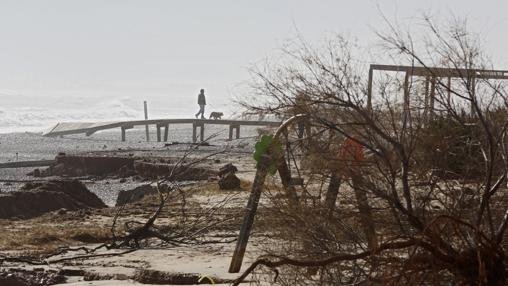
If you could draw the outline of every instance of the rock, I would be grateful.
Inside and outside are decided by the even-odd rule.
[[[229,163],[220,168],[220,169],[218,173],[219,177],[220,177],[218,181],[219,187],[220,189],[225,190],[229,190],[236,189],[240,187],[240,179],[234,174],[238,171],[237,167],[230,163]]]
[[[217,164],[221,162],[221,160],[219,159],[215,159],[214,162],[215,163]]]
[[[120,206],[129,203],[135,202],[140,200],[144,197],[148,195],[155,194],[157,194],[157,190],[156,188],[149,185],[143,185],[131,190],[125,191],[120,191],[117,198],[116,205],[116,206]]]
[[[71,181],[52,181],[40,183],[28,183],[19,190],[14,192],[0,193],[0,218],[10,218],[14,217],[23,218],[28,218],[38,216],[42,214],[58,210],[64,208],[68,210],[75,210],[91,208],[103,208],[107,206],[94,194],[88,190],[84,184],[76,180]]]
[[[240,187],[240,180],[234,173],[230,172],[223,176],[221,176],[218,182],[218,184],[221,190],[229,190],[236,189]]]
[[[219,176],[221,177],[229,173],[233,173],[234,174],[238,171],[237,167],[232,164],[233,163],[229,163],[220,168],[220,169],[218,173]]]

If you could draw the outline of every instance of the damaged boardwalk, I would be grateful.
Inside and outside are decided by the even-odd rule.
[[[199,127],[199,140],[202,141],[205,139],[205,125],[229,125],[229,139],[232,140],[234,132],[236,139],[240,138],[240,126],[271,126],[275,127],[280,125],[280,122],[274,121],[261,121],[239,120],[224,120],[202,119],[152,119],[150,120],[126,121],[119,122],[99,123],[59,123],[47,132],[43,133],[43,136],[52,137],[76,134],[84,134],[89,137],[96,132],[104,130],[119,128],[121,131],[121,140],[126,141],[126,130],[134,128],[136,126],[148,126],[152,125],[156,127],[157,131],[157,142],[163,141],[167,143],[170,131],[170,125],[183,124],[187,124],[192,125],[192,138],[193,142],[198,142],[198,135],[197,130]],[[164,133],[162,139],[162,128],[164,128]],[[149,137],[147,133],[147,141],[149,141]]]

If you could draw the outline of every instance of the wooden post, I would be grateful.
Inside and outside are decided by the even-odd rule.
[[[147,103],[148,102],[144,101],[144,114],[145,120],[148,120],[148,118]],[[146,141],[148,142],[150,141],[149,136],[149,128],[148,123],[146,126],[145,124],[146,137]]]
[[[292,207],[294,207],[298,206],[299,200],[294,185],[292,184],[292,180],[290,170],[287,164],[286,160],[283,155],[279,160],[280,162],[278,166],[278,172],[282,183],[286,192],[286,194],[289,200],[291,208]]]
[[[260,197],[264,183],[267,173],[266,167],[260,164],[260,167],[257,169],[255,179],[253,183],[252,190],[246,207],[247,211],[245,214],[243,222],[240,231],[239,237],[236,246],[229,269],[229,273],[237,273],[240,271],[252,227],[256,213]]]
[[[403,106],[403,121],[405,122],[408,120],[410,108],[409,88],[409,76],[410,76],[408,72],[405,73],[404,88],[404,96],[403,101],[404,99]]]
[[[164,142],[167,142],[168,140],[169,124],[166,124],[164,127]]]
[[[229,139],[230,141],[233,140],[233,129],[234,129],[233,125],[229,125]]]
[[[279,156],[281,156],[277,160],[278,164],[277,169],[278,172],[289,202],[290,207],[293,208],[297,207],[299,202],[298,197],[296,190],[294,186],[293,178],[291,172],[289,158],[290,156],[289,149],[286,150],[288,158],[288,162],[282,152]],[[284,135],[285,141],[288,142],[288,130],[286,127],[282,132]],[[300,123],[300,120],[296,121]]]
[[[196,143],[197,141],[197,129],[199,126],[200,130],[200,141],[204,141],[204,123],[198,122],[194,122],[193,125],[193,143]]]
[[[197,134],[196,130],[197,126],[196,128],[196,124],[194,121],[193,126],[193,133],[192,137],[193,143],[196,143],[197,142],[197,138],[195,137],[197,136],[196,132]]]
[[[357,203],[358,207],[359,214],[360,224],[364,230],[365,235],[367,239],[369,249],[373,251],[378,248],[378,238],[375,229],[374,221],[372,213],[372,209],[368,201],[367,193],[362,189],[361,182],[362,179],[357,174],[353,174],[351,180],[352,178],[352,183],[353,189]]]
[[[132,126],[121,126],[121,131],[122,141],[125,142],[126,140],[126,131],[127,129],[131,129],[134,127]]]
[[[200,140],[202,143],[205,139],[204,127],[204,123],[201,123],[200,128]]]
[[[429,120],[432,120],[434,116],[435,95],[436,87],[436,78],[434,77],[432,77],[431,82],[430,96],[429,109]]]
[[[161,125],[159,124],[156,125],[157,133],[157,142],[161,142]]]
[[[474,106],[476,99],[475,100],[475,95],[476,81],[474,75],[471,80],[471,90],[470,92],[471,96],[470,113],[471,117],[473,117],[475,111]]]
[[[426,120],[428,116],[429,97],[429,90],[430,78],[427,76],[425,80],[425,86],[424,103],[424,119]]]
[[[423,116],[424,121],[427,121],[428,117],[428,113],[429,107],[428,109],[429,103],[429,85],[430,79],[429,81],[429,76],[426,76],[425,81],[424,100],[423,105],[424,103],[423,110]]]
[[[236,125],[236,139],[239,139],[240,137],[240,125]]]
[[[123,125],[121,128],[121,138],[122,142],[125,142],[126,140],[126,129]]]
[[[262,156],[261,160],[258,164],[256,173],[248,203],[247,208],[241,228],[237,243],[229,269],[229,273],[238,273],[240,270],[245,252],[248,241],[256,213],[259,201],[265,180],[267,173],[268,164],[270,163],[271,159],[269,154],[265,154],[269,156]],[[287,126],[300,118],[305,117],[305,115],[299,114],[290,118],[282,123],[274,134],[273,138],[277,139],[284,130],[286,130]],[[270,145],[267,150],[270,150]]]
[[[367,98],[367,109],[370,113],[372,110],[372,88],[373,74],[373,70],[372,65],[369,69],[368,85]]]
[[[447,86],[447,101],[448,107],[446,108],[450,109],[451,107],[451,77],[448,77]]]
[[[332,218],[335,207],[339,189],[341,184],[341,178],[334,170],[331,176],[328,188],[326,193],[325,200],[325,209],[327,218]]]

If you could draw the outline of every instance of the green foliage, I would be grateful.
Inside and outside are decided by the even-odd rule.
[[[267,169],[268,173],[272,174],[272,175],[276,173],[277,169],[278,161],[282,152],[282,148],[279,142],[273,138],[273,134],[265,134],[260,137],[259,141],[255,145],[255,150],[253,156],[257,163],[257,167],[259,168],[264,156],[268,155],[270,159],[267,165]]]

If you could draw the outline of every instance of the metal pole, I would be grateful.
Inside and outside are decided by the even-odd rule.
[[[147,103],[148,102],[144,101],[144,114],[145,120],[148,120],[148,118]],[[148,125],[149,124],[145,125],[146,137],[146,141],[148,142],[150,141],[149,134],[149,127]]]

